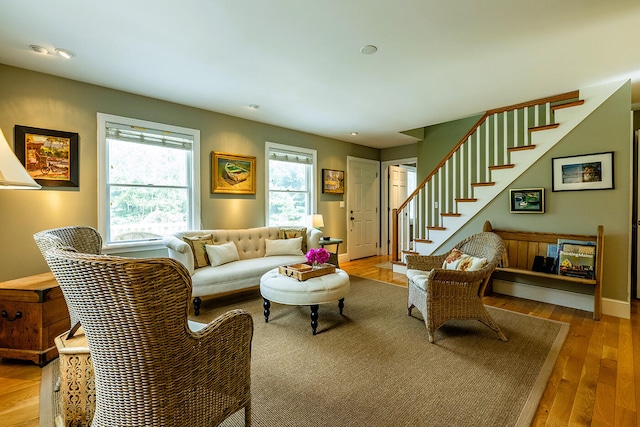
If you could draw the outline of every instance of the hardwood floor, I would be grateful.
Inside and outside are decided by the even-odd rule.
[[[593,321],[589,312],[495,294],[485,297],[485,304],[528,314],[569,323],[570,331],[561,351],[537,411],[533,426],[639,426],[638,409],[640,405],[640,317],[638,313],[638,301],[633,302],[631,320],[603,315],[601,321]],[[41,369],[33,364],[7,360],[0,360],[0,427],[7,426],[38,427],[39,395]],[[389,259],[383,256],[369,258],[341,264],[341,268],[353,275],[384,281],[406,286],[406,276],[375,266]]]

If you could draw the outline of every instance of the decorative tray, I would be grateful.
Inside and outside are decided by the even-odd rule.
[[[326,263],[315,269],[311,265],[303,263],[298,264],[279,266],[279,273],[288,277],[291,277],[301,281],[316,277],[322,276],[328,274],[335,273],[336,269],[334,265]]]

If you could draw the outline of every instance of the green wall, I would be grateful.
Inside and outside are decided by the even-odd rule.
[[[495,229],[514,229],[518,230],[560,232],[595,235],[597,225],[604,225],[605,243],[603,297],[620,301],[629,301],[631,198],[631,186],[632,182],[630,130],[631,124],[631,86],[629,81],[522,175],[511,184],[509,188],[545,188],[545,214],[509,214],[508,188],[451,238],[450,244],[441,249],[442,253],[464,237],[481,231],[484,221],[489,220]],[[552,192],[551,158],[605,152],[614,151],[614,190]],[[460,124],[460,121],[431,127],[422,145],[433,144],[432,138]],[[420,162],[430,150],[425,146],[418,148],[421,153]],[[419,180],[424,178],[429,171],[420,169]],[[476,117],[469,121],[475,123]]]
[[[380,150],[300,132],[97,86],[12,67],[0,64],[0,127],[12,146],[14,125],[20,125],[79,133],[80,188],[58,189],[50,187],[35,191],[0,191],[0,231],[3,243],[0,247],[0,280],[7,280],[48,271],[46,264],[36,246],[32,236],[36,231],[70,225],[86,225],[97,227],[97,116],[98,112],[198,129],[201,133],[201,211],[202,227],[206,229],[255,227],[265,225],[265,219],[264,147],[265,141],[316,149],[318,154],[317,198],[318,204],[317,211],[325,216],[324,232],[332,236],[347,237],[345,209],[338,206],[347,196],[322,194],[319,187],[321,168],[345,170],[347,156],[380,160]],[[257,156],[257,190],[255,195],[220,195],[211,193],[211,151],[218,151]],[[164,255],[157,251],[144,253],[136,252],[137,256]],[[341,252],[346,251],[346,245],[341,245]]]

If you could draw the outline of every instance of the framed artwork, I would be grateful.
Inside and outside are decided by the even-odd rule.
[[[256,194],[256,157],[239,155],[217,152],[212,152],[212,193],[241,194]]]
[[[544,213],[544,188],[532,188],[528,189],[509,189],[510,199],[510,213]]]
[[[322,184],[323,182],[322,191],[323,193],[336,194],[344,194],[344,171],[327,169],[322,169],[322,177],[323,175]]]
[[[33,179],[42,186],[65,187],[79,187],[78,147],[79,137],[78,133],[44,129],[15,125],[14,130],[15,154]]]
[[[552,191],[558,191],[594,190],[614,189],[613,160],[613,152],[600,153],[556,158],[552,158]]]

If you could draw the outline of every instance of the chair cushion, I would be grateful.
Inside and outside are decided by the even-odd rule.
[[[265,256],[292,255],[304,255],[301,249],[302,243],[302,237],[296,237],[296,238],[269,240],[265,240],[266,247]]]
[[[428,282],[429,272],[421,270],[417,270],[409,269],[406,274],[410,285],[412,284],[426,292],[427,282]]]
[[[234,242],[228,242],[228,243],[217,245],[205,245],[207,255],[211,266],[217,266],[225,264],[230,262],[239,260],[239,256],[237,248]]]
[[[208,257],[206,251],[205,244],[213,245],[212,234],[206,234],[208,235],[192,236],[184,236],[183,239],[191,248],[194,258],[194,267],[199,268],[206,267],[209,263]]]

